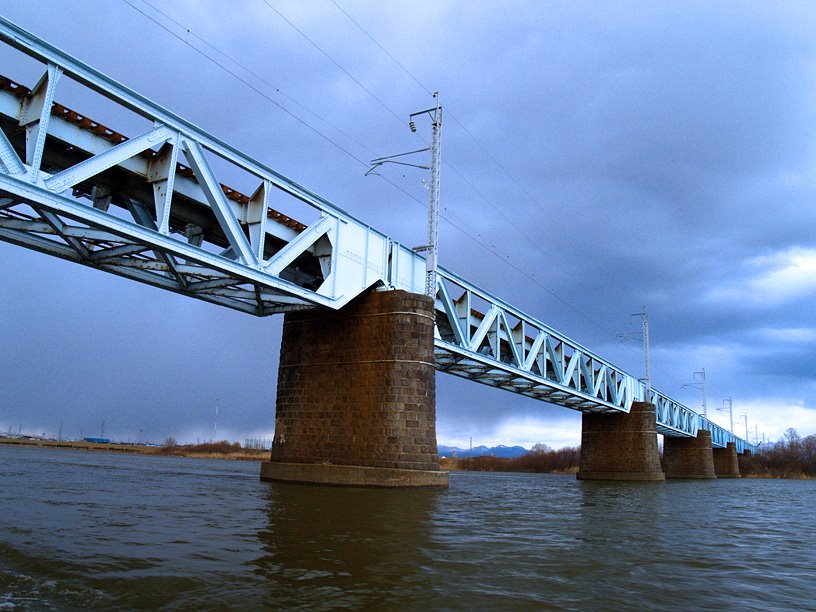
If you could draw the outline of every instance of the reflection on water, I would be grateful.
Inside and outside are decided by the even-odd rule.
[[[573,476],[453,473],[449,491],[397,491],[333,488],[259,482],[257,464],[0,447],[0,608],[136,608],[222,608],[491,609],[549,608],[592,609],[811,608],[816,597],[815,519],[816,482],[728,480],[695,482],[613,483],[578,481]]]
[[[430,539],[431,518],[440,495],[436,490],[405,491],[401,490],[345,489],[289,484],[270,484],[267,496],[268,525],[257,533],[265,554],[254,560],[255,572],[268,582],[269,604],[314,606],[328,601],[337,606],[360,608],[391,607],[407,599],[419,601],[429,585],[424,569],[434,562],[427,545]]]
[[[576,552],[575,564],[581,559],[593,559],[593,566],[587,577],[587,590],[595,604],[601,599],[612,608],[626,608],[636,592],[639,605],[645,607],[718,608],[769,609],[810,607],[816,595],[816,553],[811,544],[816,533],[816,522],[806,508],[806,500],[816,501],[816,483],[791,481],[721,480],[717,481],[667,481],[663,483],[610,483],[581,481],[583,549]]]

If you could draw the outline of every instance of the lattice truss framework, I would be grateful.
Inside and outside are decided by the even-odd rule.
[[[586,412],[630,411],[632,401],[644,401],[646,385],[629,374],[538,320],[485,292],[455,274],[443,269],[439,271],[437,296],[436,365],[439,370],[511,392]],[[696,436],[699,428],[711,429],[713,446],[722,447],[729,441],[737,442],[739,452],[744,448],[744,442],[716,424],[703,421],[700,414],[659,391],[652,390],[651,400],[656,406],[657,432],[670,436]]]
[[[180,293],[258,315],[316,306],[339,308],[368,287],[379,285],[416,291],[421,289],[421,274],[407,249],[292,181],[6,21],[1,20],[0,35],[10,45],[43,62],[47,68],[31,90],[2,77],[0,85],[0,239]],[[56,102],[59,86],[67,80],[95,92],[150,123],[150,129],[130,139]],[[227,173],[239,175],[254,186],[249,196],[219,182],[215,166]],[[271,208],[272,200],[301,206],[310,222],[303,224]]]
[[[424,257],[360,222],[317,195],[0,17],[0,39],[44,64],[44,74],[30,90],[0,76],[0,239],[168,290],[260,316],[298,309],[321,307],[339,308],[371,286],[422,293],[424,280]],[[438,370],[536,399],[582,411],[629,411],[632,402],[644,399],[645,387],[640,381],[560,333],[441,267],[437,283],[436,365]],[[131,139],[56,102],[57,86],[68,78],[150,121],[151,128]],[[702,425],[711,430],[714,447],[735,441],[739,452],[750,445],[662,393],[653,390],[658,432],[671,436],[694,436]],[[212,161],[216,158],[254,178],[256,188],[247,196],[219,182]],[[270,207],[274,196],[305,204],[313,217],[306,225]]]

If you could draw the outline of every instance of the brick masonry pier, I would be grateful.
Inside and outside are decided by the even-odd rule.
[[[736,446],[735,442],[728,442],[725,448],[717,448],[713,449],[713,457],[716,476],[719,478],[739,478],[740,476]]]
[[[584,413],[582,417],[582,432],[581,465],[576,478],[584,480],[630,480],[651,481],[664,480],[664,475],[661,468],[657,439],[655,409],[653,404],[645,402],[633,402],[630,413]]]
[[[712,447],[711,434],[709,430],[700,429],[695,438],[687,437],[664,437],[664,466],[666,478],[681,479],[716,479]]]
[[[262,465],[261,478],[266,480],[354,486],[411,487],[447,487],[448,474],[439,470],[435,421],[434,315],[432,299],[400,290],[364,293],[340,311],[313,311],[285,314],[277,393],[275,434],[270,460]]]

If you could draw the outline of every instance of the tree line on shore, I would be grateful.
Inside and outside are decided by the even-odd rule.
[[[741,475],[787,478],[816,477],[816,435],[810,435],[803,438],[792,428],[787,430],[784,436],[776,443],[767,447],[752,455],[740,455],[739,461]]]
[[[577,471],[580,464],[580,447],[567,447],[556,450],[550,448],[539,442],[527,454],[514,458],[502,458],[488,455],[455,459],[446,459],[442,460],[443,469],[456,469],[474,471],[503,471],[537,473],[573,473]]]
[[[182,445],[178,444],[175,438],[170,437],[165,440],[163,445],[159,450],[159,454],[166,455],[237,459],[250,459],[257,460],[266,456],[268,451],[243,448],[239,442],[231,442],[224,440]]]
[[[816,435],[802,437],[793,429],[788,429],[785,434],[777,443],[769,445],[752,455],[748,454],[739,456],[740,473],[744,476],[753,477],[788,478],[816,478]],[[540,473],[575,473],[579,470],[581,447],[570,447],[554,450],[539,442],[527,454],[516,458],[503,458],[488,456],[441,460],[443,468],[473,471],[498,471]]]

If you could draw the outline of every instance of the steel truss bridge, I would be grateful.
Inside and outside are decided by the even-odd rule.
[[[43,65],[42,77],[30,88],[0,76],[0,240],[257,316],[314,308],[338,309],[369,288],[424,292],[425,258],[357,219],[311,191],[1,17],[0,40]],[[629,412],[632,402],[645,400],[645,387],[638,379],[536,319],[442,267],[437,277],[435,358],[437,370],[512,392],[584,412]],[[649,398],[656,406],[658,432],[668,436],[694,437],[700,428],[710,429],[715,448],[735,441],[738,453],[755,447],[666,395],[653,389]],[[129,138],[59,103],[57,92],[64,83],[101,95],[144,126],[142,133]],[[245,193],[219,182],[219,175],[246,186]],[[298,209],[299,221],[280,211]]]

